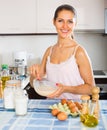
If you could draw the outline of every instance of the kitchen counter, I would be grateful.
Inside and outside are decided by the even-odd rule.
[[[59,102],[59,100],[50,100],[46,99],[48,100],[29,100],[28,107],[28,112],[26,116],[16,116],[14,110],[5,110],[3,107],[3,100],[0,100],[0,130],[81,130],[107,130],[106,124],[107,120],[107,100],[101,100],[100,103],[100,117],[99,124],[98,126],[94,128],[90,128],[86,127],[80,122],[80,118],[79,117],[75,117],[69,116],[67,120],[65,121],[60,121],[55,117],[52,116],[49,109],[48,109],[50,105],[52,105],[55,103]]]

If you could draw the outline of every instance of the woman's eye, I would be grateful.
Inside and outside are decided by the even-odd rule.
[[[62,20],[58,20],[58,22],[62,22]]]
[[[69,22],[68,20],[68,23],[72,23],[74,22],[70,20]]]

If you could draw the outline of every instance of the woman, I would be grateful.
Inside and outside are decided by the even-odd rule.
[[[73,36],[73,32],[76,25],[76,17],[77,17],[75,9],[72,6],[68,5],[61,5],[56,9],[53,21],[53,23],[56,28],[56,30],[58,34],[58,38],[56,44],[48,48],[45,53],[41,63],[40,65],[32,65],[30,68],[30,72],[31,74],[30,79],[31,85],[34,78],[41,79],[42,79],[45,74],[46,74],[48,80],[57,83],[58,89],[56,92],[48,96],[48,98],[57,98],[55,97],[62,99],[62,98],[71,99],[79,99],[80,97],[80,95],[87,94],[91,94],[91,90],[95,83],[93,75],[92,67],[88,56],[85,50],[81,45],[76,42]]]

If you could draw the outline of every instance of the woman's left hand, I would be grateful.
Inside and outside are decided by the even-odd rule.
[[[55,92],[47,96],[49,98],[55,98],[59,97],[63,92],[64,94],[64,87],[65,89],[64,85],[63,85],[59,83],[57,84],[56,84],[58,88]]]

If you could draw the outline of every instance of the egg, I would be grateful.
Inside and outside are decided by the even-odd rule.
[[[57,119],[62,121],[66,120],[68,116],[67,115],[65,112],[59,112],[57,115]]]
[[[71,103],[72,105],[72,101],[67,101],[67,102],[68,107]]]
[[[74,102],[79,110],[82,110],[82,105],[78,102]]]
[[[61,99],[61,104],[63,105],[67,103],[67,99]]]
[[[53,108],[51,112],[53,116],[58,116],[56,115],[60,112],[59,111],[57,108],[54,108],[54,110]]]
[[[67,106],[71,109],[76,106],[76,104],[72,102],[73,103],[71,103]]]
[[[77,112],[77,108],[75,107],[74,107],[70,109],[71,113],[73,113]]]

